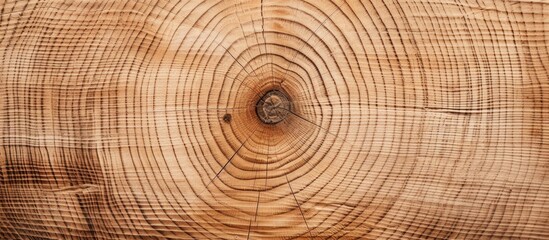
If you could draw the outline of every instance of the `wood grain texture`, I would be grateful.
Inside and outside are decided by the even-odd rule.
[[[545,0],[379,0],[352,1],[197,0],[181,1],[154,0],[0,0],[0,239],[267,239],[271,238],[458,239],[504,238],[549,239],[549,2]],[[264,124],[258,116],[256,107],[263,95],[272,90],[284,92],[291,104],[277,124]]]

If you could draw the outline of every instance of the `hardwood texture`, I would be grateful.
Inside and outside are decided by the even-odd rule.
[[[157,0],[122,1],[108,0],[0,0],[0,239],[132,239],[203,238],[218,239],[317,238],[414,239],[437,238],[468,239],[491,238],[549,239],[549,2],[545,0],[453,0],[275,1],[199,0],[179,1]],[[274,89],[282,94],[283,103],[264,95]]]

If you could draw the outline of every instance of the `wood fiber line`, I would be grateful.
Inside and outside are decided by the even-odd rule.
[[[549,105],[549,1],[471,0],[446,1],[328,0],[198,0],[176,1],[154,0],[125,1],[105,0],[0,0],[0,239],[424,239],[549,238]]]

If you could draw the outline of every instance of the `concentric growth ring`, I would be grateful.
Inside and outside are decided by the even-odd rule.
[[[547,127],[547,34],[548,4],[543,1],[514,1],[282,0],[212,0],[160,1],[73,0],[67,1],[10,0],[0,4],[0,206],[0,239],[52,238],[127,239],[272,239],[289,238],[334,239],[517,238],[549,238],[549,207]]]

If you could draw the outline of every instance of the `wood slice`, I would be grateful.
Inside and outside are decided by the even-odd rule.
[[[330,238],[357,239],[471,239],[504,238],[549,239],[549,2],[545,0],[406,1],[386,0],[343,1],[205,0],[171,1],[163,0],[0,0],[0,239],[229,239]]]

